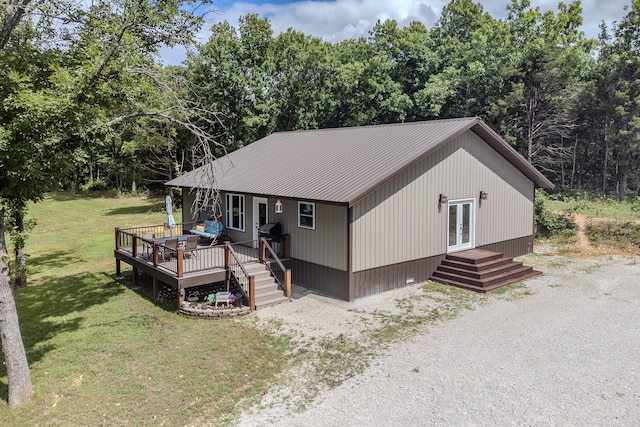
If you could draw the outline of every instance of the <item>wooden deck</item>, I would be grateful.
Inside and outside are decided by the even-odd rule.
[[[152,277],[154,296],[158,296],[160,283],[164,283],[177,291],[177,302],[180,307],[185,295],[185,289],[214,283],[227,282],[227,287],[232,282],[240,286],[247,297],[252,310],[256,308],[256,299],[269,292],[267,283],[261,283],[256,290],[256,278],[261,270],[274,271],[270,281],[277,290],[279,282],[286,296],[290,298],[291,271],[286,268],[264,238],[254,242],[228,243],[211,246],[207,240],[200,240],[196,249],[187,251],[181,247],[173,249],[160,245],[166,241],[166,237],[154,238],[142,238],[142,233],[159,226],[145,226],[127,230],[115,229],[115,243],[114,256],[116,260],[116,275],[121,275],[121,262],[132,265],[134,285],[137,280],[138,271]],[[252,265],[260,266],[257,270],[248,267]]]
[[[153,250],[147,251],[137,247],[134,255],[132,246],[114,249],[114,257],[177,289],[181,289],[224,280],[224,274],[226,270],[224,266],[224,245],[212,246],[199,244],[197,249],[193,253],[181,251],[182,257],[182,275],[179,274],[178,257],[178,251],[166,252],[164,257],[159,252],[155,265]],[[234,248],[242,260],[243,264],[248,264],[258,262],[258,250],[253,248],[234,244]]]

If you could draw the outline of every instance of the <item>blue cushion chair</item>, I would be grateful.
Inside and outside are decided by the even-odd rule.
[[[204,222],[205,226],[204,231],[197,230],[196,228],[189,230],[189,233],[197,235],[204,238],[215,239],[221,235],[225,227],[219,222],[215,220],[205,220]]]

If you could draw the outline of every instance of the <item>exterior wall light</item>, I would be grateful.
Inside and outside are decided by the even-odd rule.
[[[481,191],[480,192],[480,197],[478,197],[482,200],[486,200],[488,195],[487,192]]]
[[[448,202],[448,197],[445,195],[441,193],[439,196],[439,201],[438,199],[439,204],[443,204]]]
[[[283,206],[282,202],[278,199],[275,204],[275,213],[280,214],[283,212]]]

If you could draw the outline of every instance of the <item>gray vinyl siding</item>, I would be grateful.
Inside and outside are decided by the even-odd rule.
[[[270,222],[280,221],[283,233],[291,235],[291,257],[299,260],[342,271],[348,271],[347,251],[348,247],[347,240],[348,227],[347,206],[342,204],[331,204],[301,199],[280,199],[283,205],[283,214],[275,214],[275,206],[276,198],[270,197],[269,202],[269,218]],[[298,201],[315,202],[315,230],[298,227],[297,213],[298,209]]]
[[[195,222],[196,220],[191,213],[191,209],[195,200],[196,196],[196,190],[190,191],[189,188],[182,188],[182,201],[183,205],[182,212],[182,222],[184,223]]]
[[[254,196],[268,199],[268,222],[280,222],[283,234],[289,234],[291,238],[291,257],[303,261],[347,272],[347,255],[347,209],[346,205],[315,202],[315,230],[299,228],[297,215],[298,201],[308,201],[310,200],[286,199],[273,197],[245,195],[245,232],[227,229],[226,218],[226,193],[222,192],[223,217],[222,221],[225,226],[225,233],[235,242],[245,242],[254,240],[253,230],[254,226],[253,210]],[[283,205],[283,213],[275,214],[275,203],[279,198]]]
[[[533,231],[533,203],[534,183],[471,131],[467,131],[425,158],[415,163],[368,194],[352,206],[352,272],[359,271],[441,255],[447,253],[447,204],[438,209],[438,197],[440,193],[447,195],[450,201],[461,199],[474,199],[476,208],[475,235],[475,247],[532,235]],[[478,205],[478,197],[481,190],[488,193],[488,198]]]

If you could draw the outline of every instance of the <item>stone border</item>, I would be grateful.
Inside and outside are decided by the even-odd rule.
[[[251,312],[249,306],[241,307],[224,308],[220,309],[208,308],[190,307],[184,306],[180,308],[179,313],[188,317],[201,318],[207,318],[214,319],[232,317],[247,315]]]

